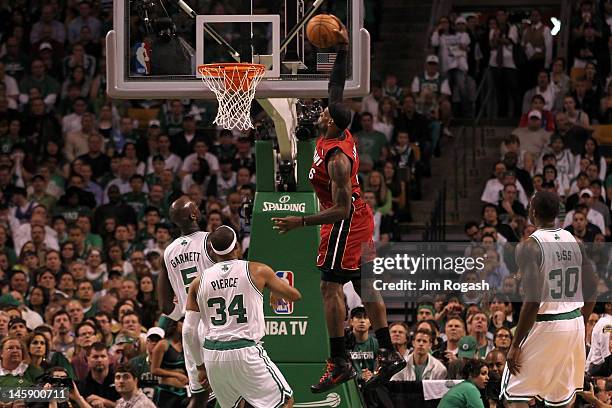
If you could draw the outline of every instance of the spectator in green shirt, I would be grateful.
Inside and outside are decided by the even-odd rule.
[[[143,190],[145,184],[145,180],[143,176],[139,174],[135,174],[130,177],[129,183],[132,190],[122,195],[123,201],[126,204],[131,206],[137,214],[141,214],[146,206],[147,200],[147,194]]]
[[[159,327],[151,327],[147,332],[146,342],[145,344],[146,352],[130,359],[128,364],[135,368],[138,381],[138,387],[151,399],[153,399],[155,389],[159,381],[159,377],[154,376],[151,372],[150,363],[154,347],[159,341],[165,337],[165,331]]]
[[[360,131],[355,134],[357,141],[357,147],[360,156],[368,154],[375,164],[379,160],[383,149],[387,144],[387,139],[383,133],[375,130],[373,126],[373,115],[368,112],[363,112],[361,115],[361,121],[363,130]]]
[[[87,214],[80,214],[77,218],[76,223],[81,229],[82,232],[85,236],[85,247],[92,249],[102,250],[103,246],[103,241],[101,236],[97,234],[91,233],[91,224],[92,226],[91,216]]]
[[[364,381],[368,381],[372,376],[375,369],[376,355],[379,349],[377,339],[369,334],[371,324],[364,306],[357,306],[351,310],[349,323],[351,328],[350,336],[354,341],[354,345],[350,349],[350,353],[351,361],[355,370],[358,374],[358,378]]]
[[[48,183],[42,175],[37,174],[32,177],[31,182],[32,188],[30,193],[28,199],[36,202],[39,204],[44,206],[50,213],[54,213],[55,206],[57,199],[46,191]]]
[[[137,232],[136,240],[140,242],[145,242],[149,240],[154,238],[156,226],[161,220],[161,215],[160,211],[157,207],[149,206],[144,208],[143,214],[138,219],[144,219],[144,226]]]
[[[29,360],[29,355],[25,343],[13,336],[6,336],[0,343],[0,386],[5,387],[28,387],[34,385],[37,377],[43,374],[42,370],[25,362]]]
[[[29,92],[33,88],[37,88],[41,93],[46,106],[52,108],[55,103],[60,92],[61,87],[58,81],[52,77],[46,74],[46,70],[43,61],[39,59],[34,59],[31,64],[31,74],[22,80],[19,86],[21,95],[20,98],[21,102],[27,101]]]
[[[485,408],[481,397],[481,390],[485,388],[489,378],[489,370],[485,361],[479,360],[470,360],[465,364],[463,373],[466,381],[459,384],[450,389],[442,399],[437,408]]]

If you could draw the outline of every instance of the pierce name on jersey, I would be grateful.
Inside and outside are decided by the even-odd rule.
[[[232,287],[233,288],[237,287],[237,284],[238,278],[226,278],[224,279],[220,279],[213,281],[210,282],[211,286],[213,290],[217,290],[224,289]]]

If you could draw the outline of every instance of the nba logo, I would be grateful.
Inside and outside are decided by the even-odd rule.
[[[287,302],[283,300],[279,300],[274,307],[273,310],[276,314],[284,315],[288,315],[293,313],[293,302]],[[285,280],[290,286],[294,287],[294,276],[293,272],[289,271],[277,271],[276,274],[279,278]]]
[[[147,75],[151,73],[151,50],[149,44],[144,42],[140,42],[135,44],[133,48],[133,72],[137,74],[143,75]]]

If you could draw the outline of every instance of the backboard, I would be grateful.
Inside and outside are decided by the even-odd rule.
[[[370,68],[370,36],[363,26],[362,0],[223,0],[114,0],[114,30],[107,34],[107,88],[110,96],[116,98],[179,98],[214,99],[214,94],[202,83],[196,68],[200,64],[223,62],[250,62],[264,64],[267,69],[264,78],[257,88],[256,98],[319,98],[327,96],[328,82],[335,55],[334,50],[317,49],[309,43],[305,36],[305,28],[309,19],[318,14],[325,13],[333,14],[340,18],[348,28],[350,36],[348,68],[345,95],[349,97],[364,96],[369,92]]]

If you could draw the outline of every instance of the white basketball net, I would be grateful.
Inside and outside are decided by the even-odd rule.
[[[202,76],[203,81],[214,93],[219,103],[217,115],[213,123],[227,129],[247,130],[253,128],[250,116],[251,103],[254,98],[256,89],[265,72],[265,66],[258,64],[236,63],[232,64],[213,64],[201,65],[197,68]]]

